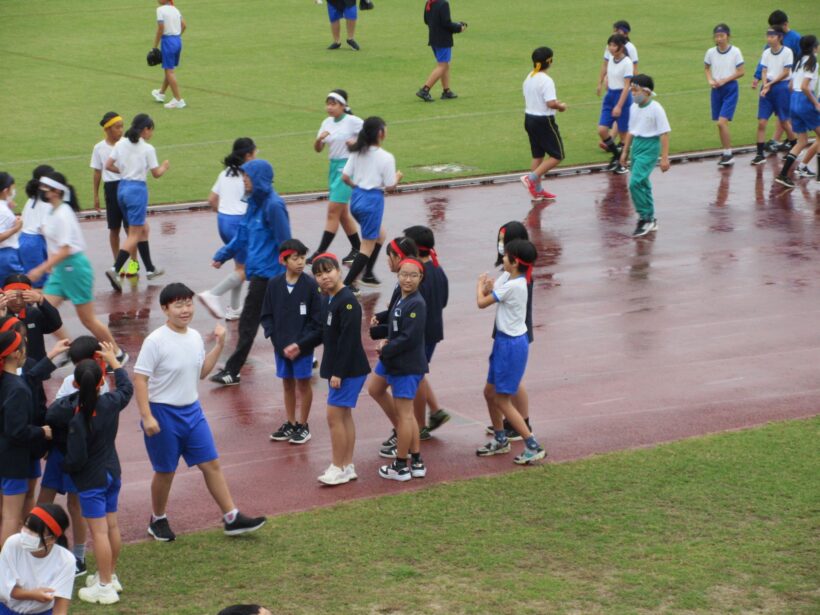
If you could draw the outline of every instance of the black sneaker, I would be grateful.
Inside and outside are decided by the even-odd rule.
[[[347,255],[342,258],[342,264],[349,266],[353,263],[355,259],[359,252],[355,249],[351,249],[351,250]]]
[[[795,184],[791,178],[782,174],[778,174],[775,179],[775,182],[789,189],[795,188]]]
[[[350,284],[348,287],[357,299],[361,298],[362,293],[360,289],[354,284]]]
[[[426,102],[435,102],[429,91],[422,88],[416,92],[416,96]]]
[[[247,517],[240,512],[238,512],[235,519],[232,523],[224,522],[224,534],[230,536],[235,536],[255,531],[262,527],[265,524],[266,520],[265,516],[253,518]]]
[[[383,446],[379,451],[379,456],[381,457],[391,459],[389,458],[396,459],[396,452],[397,448],[396,445]]]
[[[727,155],[725,154],[720,157],[718,162],[718,166],[728,167],[734,164],[734,156],[731,154]]]
[[[427,426],[423,426],[425,427],[420,428],[419,435],[419,439],[424,441],[432,439],[432,435],[429,428]]]
[[[223,369],[218,372],[214,375],[209,378],[210,381],[224,386],[231,386],[240,384],[241,379],[239,375],[235,375],[228,372],[227,370]]]
[[[83,576],[87,574],[87,567],[85,561],[79,558],[75,558],[75,577]]]
[[[628,169],[624,166],[619,163],[618,163],[614,169],[613,170],[614,173],[620,175],[626,174],[628,173]]]
[[[167,518],[164,518],[149,522],[148,532],[156,541],[167,542],[174,541],[176,537],[175,533],[171,529]]]
[[[508,441],[521,441],[523,438],[517,431],[511,427],[508,427],[505,431],[506,436]]]
[[[346,42],[351,48],[357,51],[360,51],[360,47],[357,42],[353,39],[347,39]]]
[[[397,443],[397,434],[395,429],[393,429],[390,437],[386,440],[382,442],[381,446],[384,447],[391,447],[389,446],[395,447]]]
[[[507,420],[508,419],[503,419],[502,427],[505,432],[513,431],[511,427]],[[488,435],[494,436],[495,432],[492,424],[486,427],[485,432]]]
[[[620,167],[620,158],[619,156],[617,157],[613,157],[608,164],[606,168],[607,171],[614,171],[619,165]]]
[[[270,440],[275,441],[289,441],[294,434],[296,430],[296,426],[286,421],[275,431],[270,434]]]
[[[639,220],[635,229],[632,235],[633,238],[641,237],[646,235],[650,232],[650,228],[652,224],[652,220]]]
[[[787,140],[777,145],[776,150],[776,151],[781,152],[788,152],[791,150],[792,146],[788,140]]]
[[[289,440],[289,444],[303,444],[307,442],[311,439],[311,435],[307,424],[301,424],[297,423],[294,432]]]
[[[398,481],[402,482],[411,480],[412,478],[410,467],[406,465],[406,464],[400,467],[395,460],[393,463],[389,465],[381,466],[379,470],[379,476],[385,479]]]
[[[443,409],[440,409],[435,412],[430,414],[428,421],[428,427],[430,432],[433,432],[451,419],[451,415]]]
[[[341,48],[341,43],[334,42],[326,48],[329,50],[336,50],[340,48]]]
[[[455,94],[455,93],[450,90],[448,90],[442,93],[441,98],[442,100],[455,99],[459,97]]]
[[[374,287],[380,286],[381,284],[380,280],[372,273],[368,274],[366,272],[360,279],[360,284],[367,286]]]
[[[779,144],[776,140],[772,139],[769,140],[769,141],[765,143],[764,148],[767,151],[772,153],[777,152],[779,145]]]
[[[760,154],[756,154],[754,158],[751,160],[751,164],[754,165],[759,165],[765,163],[766,159],[764,155]]]

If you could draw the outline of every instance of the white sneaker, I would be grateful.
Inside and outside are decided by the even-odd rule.
[[[333,486],[346,483],[351,480],[348,474],[343,469],[331,464],[325,472],[325,473],[319,476],[318,480],[324,484]]]
[[[90,587],[81,588],[78,593],[78,597],[84,602],[95,603],[106,605],[113,604],[119,602],[120,598],[112,583],[105,586],[96,583]]]
[[[348,478],[348,480],[355,480],[359,477],[356,473],[354,464],[352,463],[344,467],[344,472]]]
[[[214,317],[220,319],[225,318],[225,313],[223,310],[219,297],[213,294],[209,291],[204,291],[197,295],[200,300],[203,304]]]
[[[232,321],[239,320],[241,316],[242,310],[241,308],[236,310],[229,306],[226,308],[224,317],[226,321]]]
[[[184,99],[173,99],[164,105],[165,109],[181,109],[187,106]]]
[[[90,587],[99,583],[99,573],[95,572],[94,574],[87,577],[86,580],[86,587]],[[123,588],[120,583],[116,574],[112,574],[112,580],[111,584],[114,588],[117,593],[123,592]]]
[[[165,94],[159,91],[161,90],[158,89],[154,89],[156,90],[152,90],[151,94],[155,101],[163,103],[165,100]]]

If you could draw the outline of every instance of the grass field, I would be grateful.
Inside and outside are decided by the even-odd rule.
[[[215,531],[183,536],[174,544],[143,543],[125,546],[118,573],[126,589],[114,612],[125,614],[211,615],[232,602],[258,601],[279,614],[346,613],[408,614],[413,613],[817,613],[820,608],[817,529],[820,487],[817,448],[820,418],[683,441],[650,449],[609,454],[577,462],[532,468],[498,477],[450,483],[409,494],[341,504],[331,508],[277,517],[255,535],[231,541]],[[74,602],[71,613],[98,613],[105,609]]]
[[[151,112],[158,126],[153,142],[161,157],[171,160],[171,173],[151,186],[152,204],[205,198],[234,137],[251,135],[276,168],[276,186],[282,193],[326,188],[326,156],[314,154],[310,143],[324,115],[324,95],[335,86],[347,89],[357,115],[382,115],[390,125],[387,146],[410,182],[440,176],[419,167],[451,162],[471,167],[467,175],[519,170],[529,166],[529,150],[523,129],[521,83],[531,65],[529,57],[534,46],[550,45],[556,52],[552,75],[560,96],[571,108],[559,118],[570,164],[603,160],[595,134],[600,102],[594,92],[604,44],[614,19],[629,19],[640,55],[640,70],[652,74],[673,128],[672,149],[677,152],[715,147],[719,144],[710,117],[702,60],[716,22],[729,22],[751,72],[759,56],[771,3],[759,0],[663,2],[590,0],[562,3],[539,0],[453,0],[453,18],[469,22],[469,31],[456,37],[452,84],[460,99],[424,104],[413,95],[434,65],[421,18],[423,0],[381,0],[374,11],[362,14],[357,35],[362,52],[324,50],[330,39],[325,7],[308,0],[183,0],[177,3],[189,24],[179,77],[188,109],[169,112],[151,99],[150,91],[160,83],[161,71],[144,63],[155,29],[154,3],[146,0],[54,0],[33,4],[25,0],[3,0],[0,9],[5,27],[0,47],[3,57],[1,169],[11,172],[22,185],[35,165],[46,161],[63,170],[78,187],[83,205],[90,205],[90,151],[102,134],[97,124],[104,111],[115,110],[128,118],[139,112]],[[803,33],[820,32],[820,16],[813,2],[790,0],[777,5],[787,11],[795,28]],[[737,144],[753,142],[755,100],[746,76],[734,131]]]

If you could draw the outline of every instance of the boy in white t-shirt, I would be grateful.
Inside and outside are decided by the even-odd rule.
[[[198,381],[205,378],[214,368],[225,343],[226,332],[222,324],[215,327],[216,345],[207,355],[201,335],[189,326],[194,314],[193,291],[182,283],[171,283],[160,292],[160,305],[167,318],[166,324],[152,332],[145,340],[134,368],[135,393],[142,421],[145,444],[154,472],[151,488],[152,510],[148,533],[159,541],[172,541],[176,537],[167,520],[166,506],[180,456],[184,458],[189,467],[196,465],[202,472],[209,491],[223,514],[225,535],[233,536],[257,530],[265,523],[265,517],[247,518],[236,509],[220,465],[212,433],[198,399]]]
[[[737,104],[739,91],[738,81],[744,74],[744,62],[740,49],[730,44],[730,27],[724,23],[719,23],[713,30],[714,39],[716,46],[707,50],[704,60],[706,77],[711,89],[711,108],[712,118],[717,124],[723,152],[718,164],[720,166],[730,166],[734,163],[729,125],[733,118]]]
[[[181,36],[186,28],[186,24],[179,11],[174,5],[173,0],[158,0],[159,6],[156,11],[158,24],[153,48],[160,48],[162,56],[162,66],[164,70],[164,80],[160,89],[152,91],[152,95],[157,102],[165,102],[165,91],[170,87],[173,95],[172,100],[163,106],[169,109],[180,109],[186,106],[184,99],[182,99],[175,73],[175,68],[179,65],[182,48]]]

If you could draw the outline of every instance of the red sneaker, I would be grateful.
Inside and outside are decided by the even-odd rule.
[[[535,184],[531,180],[528,175],[525,175],[520,178],[520,180],[522,183],[528,190],[533,198],[538,198],[538,193]]]
[[[556,195],[542,189],[541,191],[537,192],[537,198],[549,200],[554,200],[558,197]]]

